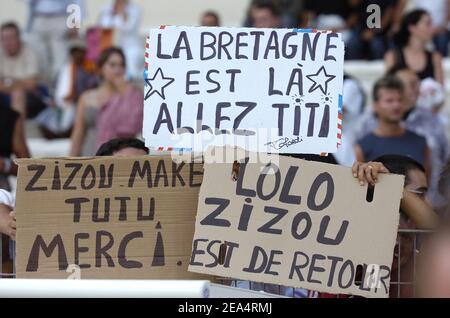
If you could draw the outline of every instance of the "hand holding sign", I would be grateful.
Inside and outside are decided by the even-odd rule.
[[[403,186],[403,178],[395,175],[379,175],[372,202],[366,201],[367,187],[362,187],[354,180],[350,169],[342,167],[284,157],[272,156],[272,163],[264,165],[247,161],[248,153],[240,153],[237,158],[240,163],[237,180],[228,179],[234,164],[205,164],[204,180],[200,192],[195,234],[189,271],[212,274],[246,280],[312,289],[326,292],[352,294],[373,297],[384,297],[388,296],[390,274],[399,216],[398,212]],[[362,268],[361,284],[356,284],[358,265]],[[224,262],[219,262],[219,251],[225,249]],[[221,180],[221,186],[217,187],[217,180]],[[369,272],[376,269],[376,275]]]

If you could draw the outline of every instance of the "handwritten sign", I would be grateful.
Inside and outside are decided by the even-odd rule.
[[[340,128],[339,109],[342,105],[344,45],[338,33],[293,29],[216,28],[196,27],[163,27],[150,30],[146,52],[144,125],[143,134],[147,145],[162,150],[174,148],[186,148],[201,152],[211,145],[219,146],[231,145],[258,152],[309,153],[336,152]]]
[[[373,198],[367,196],[368,189],[359,185],[348,168],[284,157],[273,156],[274,162],[266,165],[255,163],[247,163],[247,157],[243,155],[238,158],[240,163],[237,181],[229,177],[234,164],[205,164],[204,180],[200,192],[196,225],[189,270],[193,272],[211,274],[227,277],[335,293],[351,294],[372,297],[388,297],[390,273],[399,219],[399,206],[403,188],[403,177],[396,175],[379,175],[379,181],[374,189]]]
[[[200,277],[187,271],[191,248],[200,185],[202,181],[203,165],[191,162],[173,162],[169,156],[132,158],[111,158],[19,160],[17,199],[17,278],[67,278],[77,270],[80,278],[125,278],[192,279]]]

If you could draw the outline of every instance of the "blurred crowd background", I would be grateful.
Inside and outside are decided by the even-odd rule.
[[[435,228],[435,212],[442,216],[448,212],[449,192],[449,91],[450,60],[448,56],[450,9],[450,0],[192,0],[2,0],[0,14],[0,189],[14,190],[14,178],[17,171],[13,158],[56,156],[92,156],[102,144],[116,138],[139,138],[142,129],[143,97],[144,46],[148,30],[161,24],[172,25],[325,29],[340,32],[346,48],[343,102],[344,110],[342,143],[337,153],[329,156],[327,162],[349,166],[356,162],[382,162],[390,171],[406,175],[405,193],[414,193],[412,198],[402,200],[401,215],[399,230]],[[435,283],[450,282],[449,274],[444,280],[437,279]],[[449,254],[438,264],[448,264]],[[375,169],[374,163],[361,169]],[[448,236],[438,237],[447,242]]]

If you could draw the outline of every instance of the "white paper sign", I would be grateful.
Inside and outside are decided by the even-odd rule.
[[[147,146],[163,149],[186,148],[202,152],[209,146],[233,145],[257,152],[308,153],[336,152],[341,125],[338,115],[342,105],[342,94],[344,46],[339,33],[294,29],[213,28],[202,27],[163,27],[150,30],[146,48],[144,135]]]

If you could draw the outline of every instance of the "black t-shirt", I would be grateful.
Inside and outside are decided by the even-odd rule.
[[[6,106],[0,104],[0,156],[9,158],[13,151],[13,137],[16,123],[19,117],[18,113]]]

